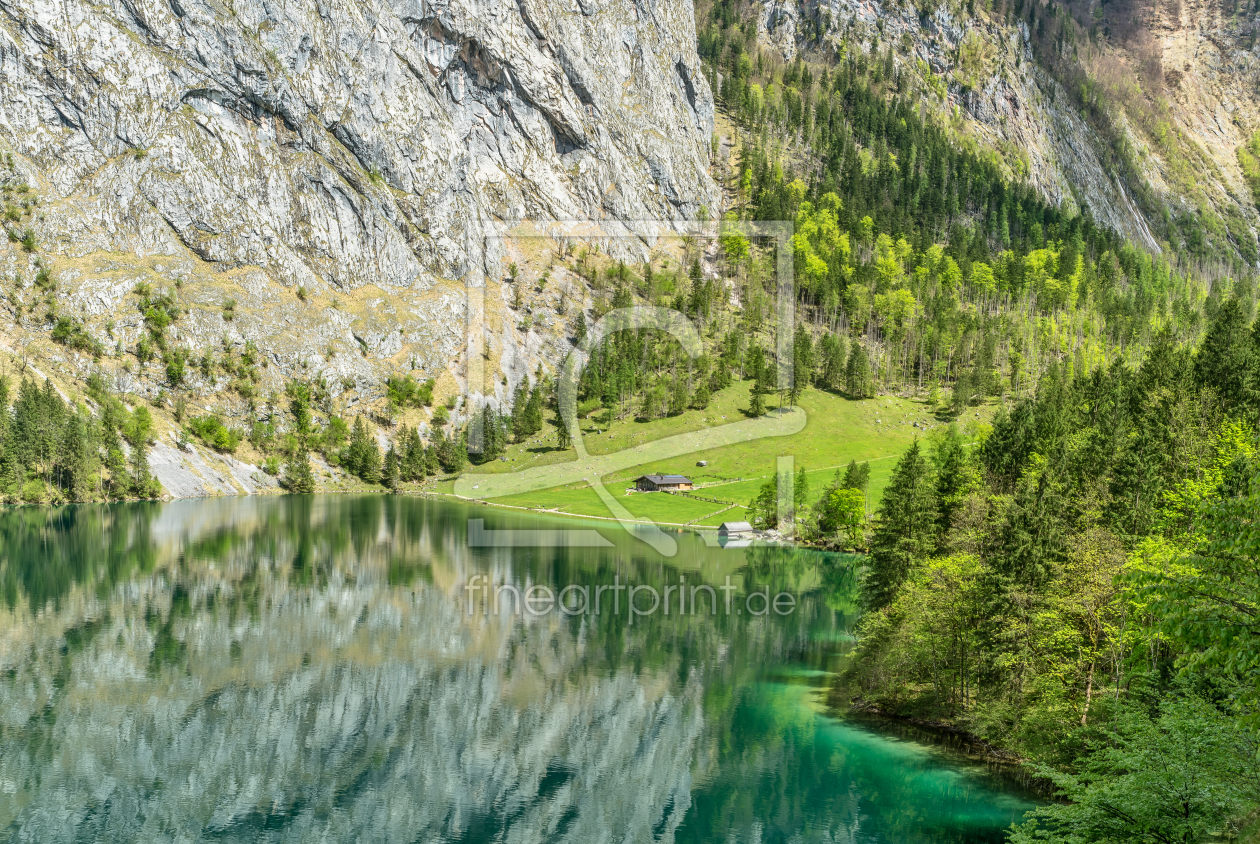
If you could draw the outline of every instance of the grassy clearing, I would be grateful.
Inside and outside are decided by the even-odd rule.
[[[934,416],[924,401],[889,396],[857,402],[822,390],[808,389],[798,402],[809,418],[800,433],[726,445],[672,459],[650,462],[610,474],[604,485],[635,517],[676,524],[716,525],[722,521],[745,519],[744,507],[775,469],[777,457],[791,455],[797,467],[806,467],[812,498],[818,494],[849,461],[871,461],[870,507],[875,508],[900,454],[915,440],[948,423]],[[748,401],[748,384],[736,384],[716,396],[708,409],[650,422],[614,421],[607,427],[589,418],[581,424],[590,454],[608,454],[665,437],[742,420]],[[592,488],[581,482],[556,488],[495,498],[496,503],[604,517],[611,515]],[[545,436],[508,447],[507,459],[473,469],[473,474],[508,472],[576,460],[575,451],[555,449],[548,425]],[[633,478],[646,473],[682,473],[701,486],[693,496],[625,493]],[[996,406],[970,409],[960,422],[965,426],[989,420]]]
[[[691,455],[689,463],[678,461],[650,463],[625,473],[627,477],[654,472],[677,472],[687,474],[697,483],[705,484],[762,478],[773,474],[778,456],[791,456],[796,466],[812,471],[847,465],[850,460],[864,461],[900,454],[915,438],[924,436],[929,426],[943,424],[932,416],[925,403],[896,397],[884,397],[862,401],[854,401],[826,392],[810,389],[802,395],[798,405],[807,413],[808,421],[800,433],[787,437],[743,442]],[[714,497],[717,488],[709,487],[696,492]],[[746,502],[751,493],[737,495],[740,502]],[[707,461],[707,467],[697,467],[696,462]],[[916,421],[923,427],[912,427]]]
[[[763,477],[709,487],[699,490],[698,494],[733,504],[747,504],[756,494],[767,477]],[[891,476],[899,453],[869,460],[871,471],[869,492],[871,505],[879,500]],[[831,483],[838,468],[843,472],[842,467],[830,467],[816,470],[807,468],[806,473],[808,480],[811,500],[816,498],[827,485]]]
[[[665,493],[628,493],[622,487],[608,491],[637,518],[662,523],[687,524],[726,509],[726,505],[694,500],[684,496]],[[593,489],[587,486],[572,486],[527,494],[493,499],[494,502],[516,506],[554,509],[578,515],[610,517],[610,513]]]
[[[748,516],[747,511],[743,506],[734,506],[707,517],[703,519],[692,523],[697,526],[704,526],[715,527],[724,522],[733,521],[746,521]]]
[[[592,455],[612,454],[644,443],[675,435],[699,430],[745,419],[744,410],[749,404],[749,381],[733,385],[715,395],[705,411],[689,410],[679,415],[646,422],[629,420],[606,422],[601,410],[579,421],[586,449]],[[556,447],[554,416],[549,413],[542,432],[522,443],[509,445],[504,455],[509,459],[475,467],[472,472],[490,474],[514,472],[527,468],[571,461],[577,458],[574,449],[560,449]]]

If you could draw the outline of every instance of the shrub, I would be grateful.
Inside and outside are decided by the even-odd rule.
[[[251,429],[249,438],[252,445],[261,451],[265,451],[269,449],[275,439],[276,434],[274,426],[268,422],[255,422]]]
[[[386,385],[387,398],[396,406],[402,408],[409,406],[419,407],[431,405],[433,391],[435,387],[435,379],[429,379],[422,383],[417,383],[412,376],[408,375],[397,378],[386,378]]]
[[[155,338],[160,338],[166,328],[180,317],[181,310],[172,295],[165,292],[156,296],[150,295],[148,285],[138,285],[136,291],[141,297],[138,310],[143,314],[146,325]],[[144,292],[140,294],[143,287]]]
[[[55,342],[91,355],[95,358],[99,358],[104,352],[104,346],[89,334],[85,329],[81,321],[70,317],[61,316],[57,318],[50,338]]]
[[[186,374],[186,362],[188,358],[188,352],[184,350],[174,350],[164,357],[166,378],[170,387],[177,388],[183,384]]]
[[[196,436],[206,445],[222,453],[234,453],[242,438],[241,433],[234,429],[228,428],[217,416],[205,415],[191,419],[188,425],[188,431]]]
[[[140,338],[136,347],[135,354],[140,364],[145,364],[154,357],[153,347],[149,337],[145,336]]]

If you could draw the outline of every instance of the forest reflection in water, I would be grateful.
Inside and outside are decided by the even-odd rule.
[[[681,533],[679,555],[665,559],[615,526],[598,526],[609,547],[469,547],[468,519],[484,519],[487,530],[589,527],[593,525],[435,500],[393,496],[307,496],[0,510],[0,829],[13,841],[396,841],[994,842],[1031,804],[960,757],[838,717],[826,705],[854,623],[854,559],[782,547],[718,548]],[[470,611],[463,585],[475,575],[519,587],[612,584],[735,584],[737,591],[791,592],[798,600],[790,614],[706,613],[541,615]]]

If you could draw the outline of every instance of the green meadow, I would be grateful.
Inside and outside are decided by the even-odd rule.
[[[636,518],[667,524],[712,526],[724,521],[746,519],[745,506],[774,472],[779,457],[791,456],[795,467],[807,470],[811,500],[851,461],[870,461],[869,507],[874,510],[899,456],[914,440],[948,424],[935,416],[925,401],[892,396],[857,401],[811,387],[802,394],[797,405],[808,417],[803,429],[793,435],[740,442],[616,471],[605,477],[604,488]],[[603,456],[667,437],[746,419],[750,385],[738,383],[714,396],[708,408],[648,422],[625,420],[607,422],[600,413],[580,421],[587,453]],[[598,517],[613,516],[594,490],[583,481],[549,489],[485,499],[493,503]],[[498,474],[577,460],[575,450],[555,448],[554,426],[548,424],[541,435],[507,448],[506,459],[469,469],[465,476],[475,484],[477,474]],[[643,493],[631,491],[636,476],[655,473],[686,474],[698,487],[692,494]],[[965,428],[989,421],[994,407],[973,408],[958,422]]]

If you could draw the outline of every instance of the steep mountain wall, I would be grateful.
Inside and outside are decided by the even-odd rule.
[[[1255,263],[1257,211],[1236,153],[1259,128],[1257,20],[1245,10],[1196,0],[1169,4],[1072,4],[1072,13],[1061,3],[945,3],[916,6],[868,0],[771,0],[759,5],[758,45],[789,61],[801,53],[834,56],[838,50],[892,51],[895,66],[912,81],[908,87],[926,110],[954,129],[958,140],[998,154],[1012,178],[1029,180],[1048,200],[1069,208],[1085,207],[1097,220],[1150,249],[1204,256],[1234,255]]]
[[[34,249],[11,242],[0,248],[0,273],[7,279],[0,326],[11,348],[69,379],[100,369],[123,393],[152,398],[163,386],[162,367],[128,360],[146,330],[132,290],[141,282],[176,293],[185,313],[169,328],[171,342],[198,355],[257,346],[264,364],[260,394],[280,388],[289,377],[323,378],[347,405],[377,398],[384,375],[412,372],[451,393],[464,344],[465,278],[472,268],[496,281],[505,273],[502,243],[483,239],[495,224],[530,219],[690,219],[718,197],[707,170],[714,104],[697,58],[690,0],[489,0],[277,3],[203,0],[3,0],[0,4],[0,152],[9,168],[0,176],[15,238],[31,230]],[[101,360],[48,342],[55,314],[73,314],[107,350]],[[230,378],[193,370],[185,387],[198,403],[238,417],[243,403],[224,393]],[[31,286],[43,267],[57,289]],[[497,285],[486,309],[504,311]]]

